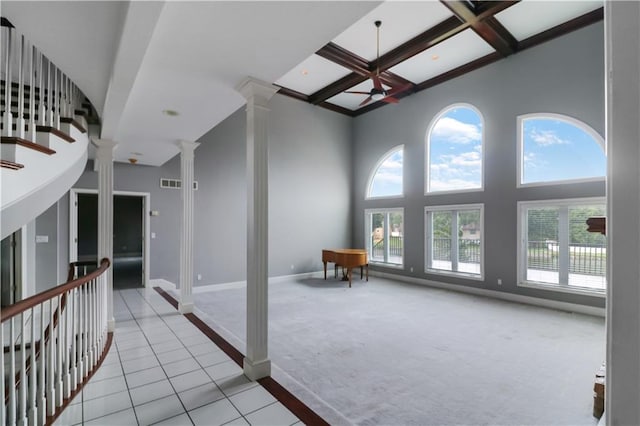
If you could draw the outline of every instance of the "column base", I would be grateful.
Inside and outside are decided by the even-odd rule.
[[[116,327],[115,326],[115,320],[114,318],[110,318],[107,323],[109,333],[110,332],[114,332]]]
[[[244,373],[250,380],[255,381],[262,378],[270,376],[271,370],[271,364],[269,359],[267,359],[254,363],[252,361],[245,357],[243,361],[243,367]]]
[[[179,302],[178,305],[178,309],[181,314],[183,314],[192,313],[194,309],[194,303],[192,302],[188,302],[182,303],[184,302]]]

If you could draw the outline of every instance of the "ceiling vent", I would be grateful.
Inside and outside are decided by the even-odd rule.
[[[180,179],[179,179],[160,178],[160,188],[177,189],[181,189],[182,185]],[[198,181],[194,181],[193,184],[193,188],[194,190],[198,190]]]

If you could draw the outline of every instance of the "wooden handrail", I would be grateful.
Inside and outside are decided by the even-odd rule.
[[[61,285],[32,296],[5,308],[2,308],[0,318],[2,323],[9,319],[48,300],[61,295],[68,291],[83,285],[102,274],[110,266],[110,262],[108,258],[103,258],[100,263],[100,267],[94,271],[87,275]]]

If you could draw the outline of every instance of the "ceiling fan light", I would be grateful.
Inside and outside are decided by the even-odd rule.
[[[384,93],[375,93],[371,95],[372,100],[377,101],[381,100],[385,97]]]

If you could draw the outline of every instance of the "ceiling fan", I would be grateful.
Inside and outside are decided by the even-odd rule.
[[[373,87],[369,92],[359,91],[345,91],[344,93],[367,95],[369,96],[359,104],[359,107],[363,106],[372,101],[381,101],[389,103],[398,103],[399,101],[394,95],[407,89],[409,86],[403,86],[393,89],[387,91],[383,86],[380,79],[379,59],[379,38],[381,22],[382,21],[378,20],[374,22],[377,29],[377,42],[376,73],[371,75],[371,79],[373,82]]]

